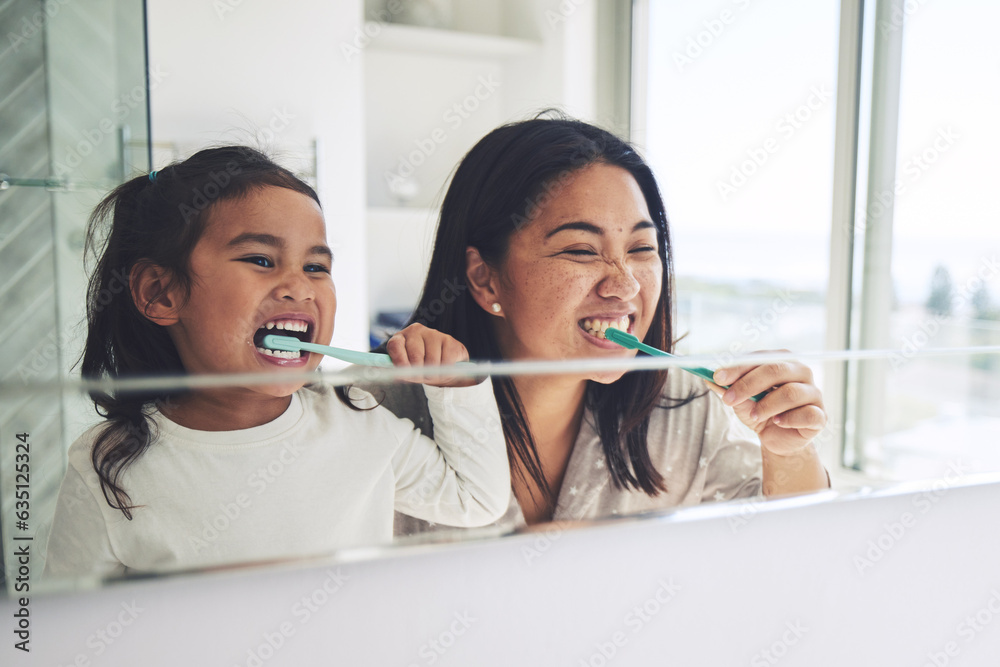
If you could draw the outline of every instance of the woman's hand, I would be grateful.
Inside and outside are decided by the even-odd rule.
[[[826,420],[821,391],[813,382],[812,370],[799,362],[782,362],[753,366],[731,367],[717,370],[713,378],[720,385],[729,385],[728,391],[709,383],[710,388],[722,397],[724,403],[732,407],[738,417],[758,434],[762,446],[771,453],[783,456],[794,454],[809,444],[824,428]],[[764,391],[769,391],[758,403],[749,398]]]
[[[748,427],[756,432],[761,442],[763,465],[762,491],[767,496],[777,496],[815,491],[830,486],[829,477],[812,442],[824,428],[826,421],[821,392],[813,382],[812,371],[806,366],[795,361],[760,365],[751,365],[721,369],[713,375],[717,383],[730,386],[727,390],[711,383],[707,383]],[[765,391],[769,392],[756,403],[749,398]]]
[[[464,345],[451,336],[430,328],[418,323],[414,323],[393,335],[387,342],[386,350],[396,367],[442,365],[449,365],[469,360],[469,354]],[[439,386],[470,386],[478,383],[479,379],[472,377],[455,377],[431,376],[425,377],[406,378],[407,381]]]

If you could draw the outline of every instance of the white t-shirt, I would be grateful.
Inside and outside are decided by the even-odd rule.
[[[107,505],[90,454],[101,425],[90,429],[70,447],[68,469],[61,486],[47,552],[46,575],[111,575],[134,571],[154,571],[327,553],[335,549],[391,541],[394,509],[438,523],[459,526],[480,526],[496,520],[505,512],[511,488],[506,449],[490,380],[468,388],[423,387],[436,428],[435,441],[421,435],[409,420],[398,419],[383,407],[355,412],[342,403],[330,387],[314,386],[297,391],[285,413],[267,424],[243,430],[212,432],[186,429],[154,410],[154,442],[121,476],[121,485],[131,497],[133,520]],[[374,407],[372,396],[356,388],[350,393],[359,407]]]

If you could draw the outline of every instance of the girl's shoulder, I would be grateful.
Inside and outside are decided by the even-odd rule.
[[[93,424],[74,440],[68,450],[68,462],[82,471],[92,469],[91,458],[93,450],[99,438],[107,429],[112,428],[112,422],[105,419]],[[125,436],[130,433],[126,430]]]
[[[92,451],[100,434],[108,427],[108,422],[104,421],[91,426],[79,436],[70,446],[68,452],[68,462],[79,469],[79,464],[86,460],[87,466],[85,467],[90,467],[90,460]]]

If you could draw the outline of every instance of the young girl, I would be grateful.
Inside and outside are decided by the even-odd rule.
[[[327,345],[333,333],[336,299],[323,215],[314,189],[252,148],[226,147],[201,151],[187,160],[121,185],[96,208],[88,232],[88,245],[104,244],[88,290],[88,335],[81,369],[87,378],[254,372],[274,373],[274,383],[164,392],[153,390],[91,394],[104,421],[72,444],[48,545],[46,573],[106,575],[288,557],[390,540],[393,509],[450,525],[471,526],[489,524],[505,511],[511,491],[506,450],[490,380],[466,387],[424,386],[435,424],[435,441],[423,436],[406,420],[397,419],[361,390],[332,389],[281,376],[318,368],[320,355],[271,351],[263,347],[262,337],[271,332]],[[464,346],[448,336],[416,324],[393,336],[387,350],[397,366],[449,364],[469,358]],[[98,239],[97,228],[110,217],[108,234]]]

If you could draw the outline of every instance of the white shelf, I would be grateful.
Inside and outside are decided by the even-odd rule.
[[[428,271],[432,252],[438,212],[434,209],[411,207],[380,207],[367,209],[368,250],[367,255],[369,300],[371,312],[384,311],[400,311],[412,309],[417,302]]]
[[[475,33],[393,24],[366,22],[365,26],[366,32],[372,38],[368,48],[383,51],[397,51],[438,55],[454,55],[495,58],[510,57],[526,55],[539,50],[541,46],[539,42],[523,39],[479,33]]]

